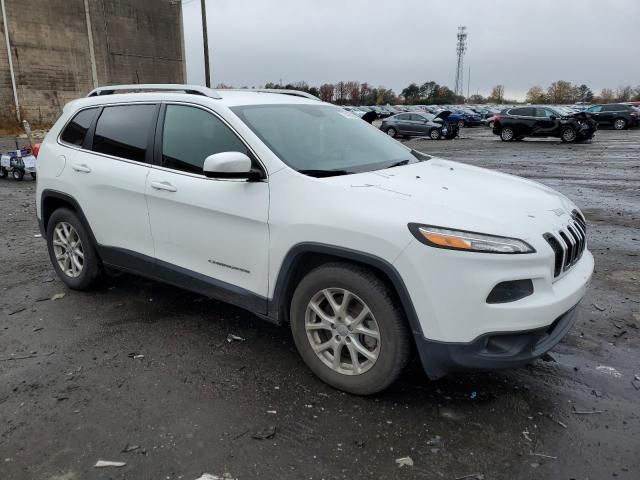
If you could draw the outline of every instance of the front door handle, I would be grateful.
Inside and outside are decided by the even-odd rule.
[[[74,164],[73,166],[72,164],[72,169],[77,172],[84,173],[90,173],[92,169],[85,164]]]
[[[177,188],[168,182],[164,182],[152,181],[151,184],[152,188],[156,189],[157,190],[162,190],[170,192],[176,192]]]

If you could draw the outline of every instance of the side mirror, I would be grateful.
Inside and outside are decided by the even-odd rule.
[[[211,155],[206,158],[203,167],[203,172],[205,176],[209,178],[228,179],[241,179],[254,181],[263,178],[262,173],[251,169],[252,161],[245,153],[230,151],[232,152],[223,152]]]
[[[548,118],[552,121],[554,121],[558,118],[557,117],[553,115]]]

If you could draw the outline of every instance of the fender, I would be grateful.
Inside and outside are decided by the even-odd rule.
[[[288,315],[283,315],[282,309],[287,307],[286,302],[286,294],[294,273],[294,267],[303,254],[312,253],[328,255],[356,262],[370,266],[382,272],[392,284],[399,298],[410,325],[413,335],[423,336],[422,329],[412,301],[404,282],[395,267],[386,260],[371,254],[347,248],[314,242],[305,242],[294,245],[287,253],[282,261],[276,281],[273,298],[269,301],[268,316],[279,324],[284,323]]]
[[[44,211],[45,200],[52,198],[63,201],[72,205],[79,218],[88,232],[94,245],[98,245],[90,225],[81,207],[75,198],[65,193],[50,189],[44,189],[41,195],[40,202],[40,210],[43,218],[38,218],[38,222],[41,234],[46,239],[46,226],[44,220],[45,209]]]

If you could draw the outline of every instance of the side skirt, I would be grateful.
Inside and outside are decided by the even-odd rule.
[[[272,321],[267,315],[268,299],[242,288],[175,265],[124,249],[115,247],[97,246],[98,253],[103,263],[107,267],[138,275],[165,283],[243,308],[265,319]]]

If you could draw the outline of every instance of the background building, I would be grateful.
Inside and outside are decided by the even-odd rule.
[[[54,122],[66,102],[86,94],[96,86],[117,83],[179,83],[184,81],[184,58],[180,0],[0,0],[6,12],[6,20],[0,10],[0,123],[0,128],[12,128],[18,125],[18,118],[28,120],[33,126],[48,126]],[[9,63],[8,49],[11,53],[12,70]],[[15,95],[17,93],[19,109],[17,113]],[[5,33],[5,25],[8,26],[8,43]],[[15,80],[14,89],[11,69]]]

